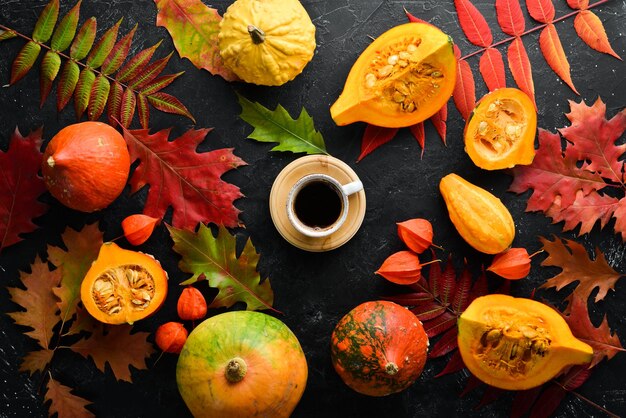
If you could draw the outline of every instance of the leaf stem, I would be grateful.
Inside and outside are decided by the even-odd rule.
[[[560,387],[567,392],[571,393],[580,399],[587,403],[593,407],[594,407],[606,414],[610,417],[613,418],[619,418],[619,416],[611,412],[584,396],[575,391],[571,390],[569,390],[559,382],[553,379],[553,383]]]
[[[526,35],[534,32],[544,28],[549,24],[553,24],[567,19],[580,13],[583,9],[578,9],[551,21],[551,22],[542,24],[534,27],[524,32],[518,36],[511,36],[495,43],[487,47],[482,48],[466,55],[460,58],[460,60],[465,60],[471,57],[479,54],[490,48],[494,48],[514,40],[518,37],[522,37]],[[610,0],[601,0],[597,2],[589,5],[585,10],[591,9],[601,5],[608,2]]]

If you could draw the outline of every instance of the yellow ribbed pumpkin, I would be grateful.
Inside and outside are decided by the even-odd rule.
[[[452,222],[465,241],[478,251],[488,254],[497,254],[510,247],[515,236],[515,227],[511,214],[497,197],[485,190],[469,182],[456,174],[451,173],[440,180],[440,191],[444,199]]]
[[[246,82],[260,85],[279,86],[291,80],[301,73],[313,56],[316,45],[315,38],[315,28],[307,12],[298,0],[237,0],[227,9],[220,24],[220,31],[218,37],[220,53],[226,65],[239,77]]]

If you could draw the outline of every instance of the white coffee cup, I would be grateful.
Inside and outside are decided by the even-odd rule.
[[[325,174],[310,174],[299,179],[294,185],[289,192],[286,204],[288,219],[291,224],[297,231],[306,236],[316,238],[325,237],[330,235],[337,231],[346,221],[349,209],[349,196],[362,190],[363,186],[362,182],[358,180],[344,185],[334,178]],[[299,197],[301,192],[311,186],[320,188],[325,187],[336,193],[339,203],[339,212],[336,218],[327,225],[317,225],[305,222],[302,218],[302,214],[298,214],[297,203],[299,198],[303,199],[305,197]],[[318,202],[322,211],[326,209],[325,204],[337,205],[332,197],[328,202]]]

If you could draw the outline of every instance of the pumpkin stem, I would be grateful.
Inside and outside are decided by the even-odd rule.
[[[247,364],[242,358],[236,357],[229,361],[226,367],[225,376],[227,380],[231,383],[236,383],[242,380],[245,376],[247,372]]]
[[[265,32],[261,29],[253,25],[248,25],[247,29],[252,39],[253,43],[258,44],[260,44],[264,42],[266,37]]]
[[[390,362],[386,364],[385,369],[385,370],[387,374],[392,376],[398,373],[399,369],[397,365],[395,364],[396,363]]]
[[[46,161],[50,168],[53,168],[55,165],[55,161],[52,155],[51,155]]]

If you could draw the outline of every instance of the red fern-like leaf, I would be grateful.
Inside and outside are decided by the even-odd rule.
[[[124,90],[121,101],[120,112],[120,122],[123,127],[128,127],[132,122],[135,110],[136,104],[136,96],[132,89],[128,88]]]
[[[428,355],[429,358],[436,358],[441,357],[457,349],[458,347],[457,339],[458,335],[458,327],[453,327],[444,333],[440,339],[434,344]]]
[[[413,306],[428,302],[433,301],[434,297],[431,293],[421,292],[413,293],[403,294],[391,296],[387,296],[383,297],[384,300],[388,300],[404,306]]]
[[[121,119],[121,108],[122,98],[124,93],[124,89],[119,82],[115,81],[112,85],[110,89],[107,107],[107,113],[109,122],[112,126],[116,126],[117,122]]]
[[[437,301],[431,301],[422,303],[415,307],[410,309],[412,313],[414,313],[422,322],[431,320],[436,318],[442,315],[447,309]]]
[[[413,136],[421,147],[422,151],[421,155],[423,156],[424,151],[425,147],[425,133],[424,124],[425,123],[421,122],[420,123],[410,126],[409,129]]]
[[[457,283],[454,295],[451,302],[451,307],[454,311],[460,315],[467,307],[470,301],[470,292],[472,285],[472,279],[469,272],[466,267],[461,273],[460,277]]]
[[[516,37],[509,46],[507,55],[509,68],[518,87],[531,98],[536,109],[535,95],[534,92],[534,82],[532,76],[531,64],[525,48],[521,38]]]
[[[517,391],[513,400],[511,409],[510,418],[520,418],[527,415],[530,410],[532,406],[536,401],[542,391],[544,386],[540,386],[527,390]]]
[[[426,321],[424,324],[424,328],[429,338],[432,338],[456,326],[457,316],[447,311],[433,320]]]
[[[589,6],[589,1],[587,0],[567,0],[567,3],[571,8],[576,9],[585,9]]]
[[[526,0],[527,9],[532,18],[539,22],[547,24],[552,22],[554,18],[555,14],[555,9],[552,0]]]
[[[41,46],[34,42],[28,41],[22,48],[13,62],[11,70],[10,83],[12,85],[23,78],[33,66],[41,50]]]
[[[579,94],[572,82],[570,72],[570,66],[564,51],[558,34],[554,25],[549,23],[541,32],[539,39],[540,48],[547,62],[554,72],[577,94]]]
[[[491,31],[484,17],[472,3],[468,0],[455,0],[454,2],[461,28],[470,42],[480,47],[486,48],[492,44],[493,38]]]
[[[157,92],[165,88],[181,75],[185,72],[178,72],[180,73],[170,74],[156,78],[141,89],[141,93],[146,96]]]
[[[503,32],[511,36],[521,36],[525,30],[525,19],[520,5],[519,0],[496,0],[495,4],[497,19],[500,26]]]
[[[460,371],[464,369],[465,365],[459,352],[460,351],[454,351],[451,356],[448,362],[442,371],[438,373],[435,377],[440,377],[449,374],[455,373]]]
[[[169,113],[185,116],[195,122],[195,120],[191,114],[187,109],[177,98],[166,93],[161,92],[157,92],[147,97],[148,101],[157,109],[164,112]]]
[[[569,370],[559,379],[561,384],[567,391],[571,391],[576,389],[586,382],[591,375],[593,369],[585,365],[573,366],[570,370]]]
[[[124,83],[134,79],[138,76],[149,63],[157,48],[158,48],[162,41],[159,41],[158,43],[141,51],[134,56],[117,72],[116,77],[120,83]]]
[[[95,74],[89,67],[85,67],[80,73],[74,94],[74,106],[77,119],[80,119],[88,106],[92,88],[96,78]]]
[[[388,128],[380,127],[368,124],[365,129],[362,140],[361,149],[361,153],[358,158],[357,162],[361,161],[365,157],[379,147],[392,140],[398,132],[399,128]]]
[[[563,388],[555,384],[551,384],[542,392],[532,409],[530,415],[531,418],[550,418],[564,398],[567,393]]]
[[[132,80],[128,83],[131,88],[136,89],[140,89],[144,86],[149,83],[153,80],[163,71],[170,59],[173,54],[173,51],[165,57],[155,61],[147,66]]]
[[[440,279],[437,283],[437,291],[439,298],[441,302],[444,306],[449,306],[452,300],[455,293],[456,285],[456,275],[451,258],[450,257],[444,269],[441,274]]]
[[[95,120],[99,119],[103,112],[104,112],[109,95],[110,87],[110,83],[104,75],[100,74],[97,77],[92,86],[88,108],[88,116],[89,120]]]
[[[70,57],[77,61],[84,59],[90,51],[95,39],[97,23],[96,18],[92,17],[84,22],[84,23],[79,30],[70,47]]]
[[[460,60],[460,51],[455,44],[455,55],[457,55],[457,78],[453,93],[453,100],[462,117],[467,120],[475,106],[476,102],[474,77],[468,62],[464,60]]]
[[[121,18],[116,24],[104,33],[97,44],[91,50],[86,59],[87,65],[92,68],[99,68],[103,63],[110,53],[114,46],[122,20]]]
[[[430,118],[430,120],[433,124],[444,145],[448,144],[446,140],[447,134],[447,122],[448,108],[446,103],[439,111]]]
[[[57,77],[61,64],[61,58],[56,52],[48,51],[44,56],[41,63],[40,84],[40,106],[41,108],[48,97],[51,90],[53,82]]]
[[[62,111],[69,102],[73,95],[79,78],[80,72],[79,66],[73,61],[68,60],[65,63],[62,70],[57,87],[57,111]]]
[[[506,87],[504,63],[500,51],[494,48],[487,48],[480,58],[479,67],[482,76],[490,92],[491,91],[500,88]]]
[[[141,125],[143,129],[149,129],[149,107],[148,100],[144,94],[140,93],[137,96],[137,108],[139,120]]]
[[[613,49],[609,41],[603,25],[600,19],[592,12],[588,10],[583,10],[575,16],[574,25],[575,29],[579,37],[594,50],[611,55],[618,59],[623,60]]]
[[[406,15],[409,21],[409,22],[416,23],[429,23],[413,15],[405,8],[403,8]]]

